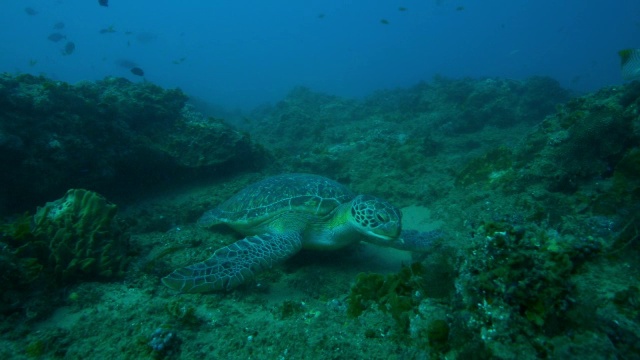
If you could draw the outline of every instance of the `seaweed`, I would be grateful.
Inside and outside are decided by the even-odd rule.
[[[354,318],[360,316],[364,311],[374,305],[380,310],[391,315],[395,321],[400,333],[407,333],[409,328],[410,316],[416,313],[426,286],[424,276],[426,270],[422,264],[416,263],[409,266],[404,266],[398,273],[386,275],[367,273],[358,274],[357,279],[348,296],[347,316]]]
[[[37,281],[45,287],[59,287],[71,284],[84,279],[106,279],[122,277],[129,261],[128,250],[128,235],[115,223],[116,206],[107,202],[102,196],[90,191],[79,189],[72,189],[62,198],[39,208],[34,216],[25,213],[13,221],[0,225],[1,241],[7,245],[6,254],[3,258],[4,262],[13,262],[16,270],[13,284],[29,284]]]

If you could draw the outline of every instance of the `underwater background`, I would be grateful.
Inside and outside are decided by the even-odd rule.
[[[640,80],[621,76],[621,70],[640,75],[640,2],[631,1],[304,1],[3,1],[0,8],[0,359],[500,359],[640,359]],[[176,269],[208,258],[214,251],[243,237],[229,229],[197,227],[199,217],[250,184],[281,173],[312,173],[332,178],[357,193],[379,196],[403,209],[403,228],[443,233],[431,251],[420,254],[361,244],[334,251],[304,251],[233,290],[199,294],[178,294],[159,280]]]

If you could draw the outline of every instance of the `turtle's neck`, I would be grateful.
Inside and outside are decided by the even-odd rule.
[[[349,202],[339,206],[333,211],[322,218],[315,220],[311,219],[303,234],[303,248],[307,249],[326,250],[339,249],[357,242],[361,240],[362,236],[355,228],[350,220],[350,215],[351,203]]]

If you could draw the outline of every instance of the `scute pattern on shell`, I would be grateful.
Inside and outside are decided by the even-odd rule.
[[[320,216],[326,215],[338,206],[353,199],[355,195],[346,187],[336,182],[320,176],[308,174],[286,174],[268,178],[247,187],[220,205],[216,210],[216,216],[223,222],[241,222],[250,223],[262,221],[283,211],[303,212]]]

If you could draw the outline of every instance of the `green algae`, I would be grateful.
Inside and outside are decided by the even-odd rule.
[[[104,279],[121,278],[129,261],[128,250],[128,236],[115,223],[116,206],[107,202],[103,197],[95,193],[79,189],[72,189],[62,198],[39,208],[35,215],[24,214],[13,221],[1,226],[2,240],[11,247],[11,260],[18,264],[19,271],[13,283],[5,284],[10,286],[23,285],[35,283],[47,287],[60,287],[87,279]]]
[[[395,321],[400,333],[407,333],[409,326],[409,318],[419,304],[420,296],[415,294],[424,294],[426,284],[423,277],[426,270],[419,262],[411,265],[403,267],[401,271],[396,274],[383,275],[362,273],[358,275],[355,285],[351,289],[348,298],[347,315],[354,318],[360,316],[364,311],[373,306],[391,315]]]
[[[513,163],[511,150],[503,147],[500,147],[489,151],[485,154],[477,158],[470,160],[467,164],[456,176],[455,184],[458,186],[467,186],[478,183],[484,183],[488,184],[496,181],[505,175],[511,168]]]

